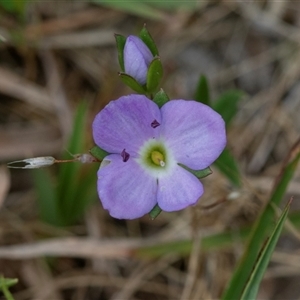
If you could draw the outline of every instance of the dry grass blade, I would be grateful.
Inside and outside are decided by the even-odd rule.
[[[274,178],[265,176],[259,176],[255,177],[248,177],[246,180],[249,185],[257,190],[261,190],[265,192],[270,192],[272,188],[274,180]],[[299,182],[296,180],[294,180],[290,182],[290,183],[287,190],[287,193],[295,195],[300,195],[300,189]]]
[[[9,70],[0,67],[0,92],[23,101],[33,106],[44,110],[48,112],[53,111],[53,107],[51,103],[51,99],[46,90],[46,89],[34,83],[27,80],[15,73]]]
[[[115,43],[114,35],[114,31],[110,30],[104,30],[100,28],[98,29],[88,30],[81,32],[76,32],[61,34],[53,36],[45,37],[42,38],[37,41],[37,46],[42,49],[68,49],[81,48],[95,46],[103,46],[114,45]]]
[[[61,148],[62,142],[60,137],[58,131],[53,129],[51,126],[39,125],[38,127],[28,126],[29,127],[2,129],[0,127],[0,157],[2,160],[11,161],[20,158],[33,157],[37,156],[46,155],[50,153],[55,153]]]
[[[57,63],[53,54],[48,50],[43,50],[40,55],[44,64],[44,67],[47,80],[47,84],[51,98],[60,126],[60,130],[63,134],[63,139],[66,140],[67,138],[68,140],[72,125],[72,116],[70,107],[65,93]]]
[[[66,16],[59,18],[55,19],[47,20],[42,23],[32,25],[31,23],[25,30],[25,36],[29,39],[34,41],[38,39],[47,35],[51,35],[59,33],[84,27],[90,25],[103,23],[115,18],[121,18],[120,13],[113,11],[104,11],[103,9],[95,8],[91,9],[87,9],[82,11],[75,12]]]
[[[195,283],[197,279],[197,274],[199,262],[200,252],[200,245],[201,237],[196,236],[193,241],[193,244],[189,260],[188,271],[183,291],[180,299],[182,300],[189,299],[191,298],[192,292],[195,285]]]
[[[12,246],[0,247],[0,258],[11,259],[27,259],[45,256],[65,256],[72,257],[95,258],[120,259],[131,256],[134,249],[145,244],[143,240],[135,239],[131,240],[127,239],[121,240],[101,240],[101,241],[83,238],[64,238],[56,239],[51,240]]]
[[[27,284],[32,287],[32,299],[47,300],[61,300],[63,299],[56,287],[54,283],[53,279],[46,267],[44,262],[40,260],[33,261],[27,261],[23,264],[21,272],[23,276],[26,280]],[[45,293],[45,289],[50,289],[51,293]]]
[[[134,272],[130,278],[129,276],[128,282],[123,286],[121,290],[114,295],[111,300],[116,300],[120,299],[125,300],[130,300],[134,294],[139,288],[144,279],[149,279],[160,273],[164,270],[168,268],[170,264],[178,260],[178,256],[169,254],[155,262],[150,262],[150,264],[142,265],[140,269],[136,270],[138,272]],[[172,298],[175,296],[173,294]]]
[[[54,289],[67,289],[87,287],[110,287],[114,289],[118,288],[122,288],[126,285],[127,281],[122,277],[118,276],[114,276],[110,278],[103,275],[85,274],[82,271],[81,274],[77,274],[66,277],[57,278],[54,282],[54,285],[48,286],[43,289],[45,297],[48,297],[52,293]],[[166,285],[161,283],[142,281],[139,290],[150,293],[156,291],[158,295],[164,297],[168,297],[168,289],[166,289]],[[22,298],[21,296],[26,296],[26,300],[34,293],[34,289],[30,288],[26,292],[20,293],[20,297],[15,297],[18,299]],[[174,291],[178,293],[179,289],[176,287],[174,287]],[[131,300],[136,299],[132,297]]]
[[[7,194],[10,187],[10,179],[9,172],[6,166],[0,165],[0,208],[1,208],[3,204]]]

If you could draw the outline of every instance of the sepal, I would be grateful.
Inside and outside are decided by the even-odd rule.
[[[163,68],[159,57],[157,57],[153,59],[148,68],[147,77],[147,82],[146,84],[148,93],[152,93],[156,91],[159,85],[163,75]]]
[[[151,211],[150,211],[149,215],[152,221],[153,220],[162,212],[162,210],[157,203]]]
[[[199,179],[204,178],[212,174],[213,173],[211,169],[209,168],[211,167],[208,167],[202,170],[195,170],[191,169],[184,165],[180,163],[177,164],[180,166],[191,173]]]
[[[133,77],[127,74],[120,72],[119,75],[124,84],[128,86],[135,91],[140,94],[147,94],[145,90],[141,84],[136,81]]]
[[[124,65],[124,49],[126,41],[126,38],[123,36],[119,34],[115,34],[115,38],[117,47],[118,55],[119,64],[121,68],[121,69],[124,73],[125,68]]]
[[[160,91],[156,93],[153,99],[153,100],[158,106],[160,108],[166,103],[169,101],[169,97],[168,96],[164,91],[163,89],[160,89]]]
[[[157,56],[159,55],[158,50],[154,41],[152,37],[146,27],[146,25],[144,25],[144,26],[140,33],[139,34],[140,39],[146,44],[153,55],[153,56]]]
[[[96,158],[97,159],[101,161],[108,155],[111,153],[109,153],[97,146],[95,146],[89,150],[90,154]]]

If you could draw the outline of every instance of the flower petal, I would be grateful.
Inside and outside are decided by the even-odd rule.
[[[181,167],[176,165],[173,172],[170,176],[166,176],[159,179],[158,184],[157,202],[161,209],[168,212],[181,210],[191,205],[195,204],[203,193],[203,186],[201,182],[193,175]]]
[[[140,84],[144,85],[146,82],[148,67],[153,58],[153,56],[151,52],[143,41],[139,38],[135,36],[129,36],[126,41],[124,48],[124,61],[125,73],[131,76],[137,80]]]
[[[161,134],[164,140],[172,151],[174,156],[178,163],[181,163],[192,169],[197,170],[203,169],[207,167],[216,160],[223,150],[226,144],[226,138],[225,125],[224,121],[220,115],[208,106],[195,101],[179,100],[174,100],[166,103],[161,109],[162,121],[161,130]]]
[[[152,124],[154,120],[160,123],[161,121],[161,115],[159,109],[155,103],[142,95],[131,95],[127,96],[124,96],[114,101],[112,101],[97,114],[92,125],[94,141],[99,147],[110,153],[121,153],[125,148],[128,155],[135,155],[147,139],[158,137],[160,130],[160,126],[153,128]]]
[[[98,194],[104,208],[107,209],[112,217],[120,219],[133,219],[138,218],[150,212],[152,208],[156,205],[157,183],[155,178],[150,176],[143,171],[134,159],[130,159],[126,162],[123,161],[120,155],[113,154],[106,157],[102,163],[98,173]]]

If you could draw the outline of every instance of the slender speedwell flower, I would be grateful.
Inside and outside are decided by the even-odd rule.
[[[209,107],[196,101],[176,100],[169,101],[160,108],[152,101],[142,95],[129,95],[110,102],[101,112],[97,114],[93,123],[93,135],[95,143],[101,148],[110,153],[103,161],[98,172],[98,193],[104,208],[108,210],[111,216],[121,219],[132,219],[140,217],[149,212],[157,203],[164,212],[177,211],[196,203],[203,193],[203,185],[194,175],[178,164],[184,165],[193,170],[199,170],[204,169],[214,162],[224,149],[226,142],[225,125],[221,116]]]

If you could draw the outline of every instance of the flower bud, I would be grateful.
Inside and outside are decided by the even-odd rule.
[[[129,75],[142,85],[146,84],[148,68],[154,57],[149,49],[143,41],[139,37],[130,35],[126,40],[123,53],[124,61],[124,69],[125,73]]]

